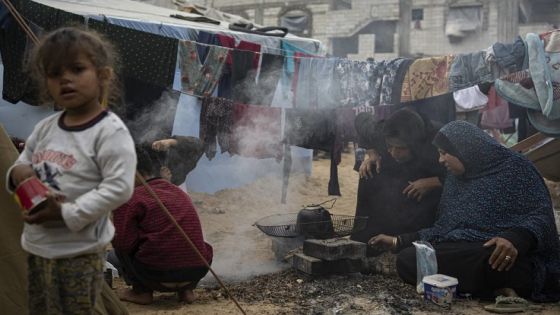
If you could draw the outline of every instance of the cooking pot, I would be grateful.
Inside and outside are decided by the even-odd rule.
[[[334,229],[330,212],[320,205],[314,204],[305,207],[298,212],[297,219],[297,226],[300,232],[305,238],[318,239],[325,239],[334,237]]]

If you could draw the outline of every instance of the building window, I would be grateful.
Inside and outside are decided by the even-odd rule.
[[[445,33],[448,37],[449,41],[453,43],[459,42],[464,38],[478,32],[482,29],[484,19],[483,18],[483,7],[478,5],[473,6],[463,6],[449,7],[445,29]]]
[[[423,19],[424,12],[422,8],[417,8],[419,9],[412,9],[411,14],[412,27],[415,29],[422,29],[422,24],[421,22]]]
[[[424,12],[422,8],[418,8],[420,9],[412,9],[412,14],[411,12],[412,17],[412,21],[419,21],[423,20],[423,18]]]
[[[348,10],[352,9],[352,0],[333,0],[332,6],[332,10]]]
[[[312,13],[308,8],[304,7],[289,7],[282,10],[279,15],[279,26],[287,28],[289,32],[298,36],[309,37],[312,35]]]

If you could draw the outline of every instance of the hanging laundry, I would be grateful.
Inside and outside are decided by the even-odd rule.
[[[453,97],[457,107],[457,111],[461,111],[461,112],[478,110],[484,108],[488,103],[488,96],[487,96],[481,92],[479,87],[480,86],[476,85],[453,92]]]
[[[495,80],[495,88],[499,95],[508,101],[527,108],[541,112],[547,118],[553,120],[560,119],[560,48],[556,48],[560,45],[560,31],[556,31],[544,36],[546,40],[542,41],[538,35],[530,33],[526,35],[526,41],[528,49],[529,69],[511,74],[501,79]]]
[[[456,55],[451,64],[451,67],[449,71],[449,91],[456,91],[470,87],[482,83],[491,82],[495,79],[493,76],[491,67],[486,61],[485,51],[479,51],[479,52],[464,54],[460,54]]]
[[[230,52],[227,57],[226,63],[231,66],[234,62],[232,53],[236,51],[248,51],[256,53],[260,53],[261,49],[261,45],[254,43],[241,40],[237,45],[235,38],[231,36],[220,34],[216,34],[221,47],[231,48]],[[255,54],[254,53],[252,61],[253,65],[253,68],[257,68],[259,61],[259,55]]]
[[[201,46],[194,42],[188,41],[181,41],[179,47],[179,65],[181,73],[181,90],[187,94],[199,96],[207,96],[211,94],[215,88],[220,78],[227,54],[228,49],[217,46],[210,46],[206,57],[203,64],[199,58],[197,47]]]
[[[403,108],[410,107],[421,115],[442,126],[456,119],[456,111],[453,93],[447,93],[439,96],[402,103],[397,107]]]
[[[202,106],[200,114],[200,125],[199,138],[204,142],[204,150],[208,159],[214,158],[217,150],[217,142],[220,146],[222,153],[230,151],[230,142],[233,120],[232,122],[233,105],[233,101],[224,98],[206,97],[202,101]]]
[[[530,34],[528,34],[526,39],[527,43],[531,38],[531,43],[537,47],[536,56],[532,54],[536,50],[530,43],[528,49],[529,53],[529,66],[535,86],[542,112],[547,118],[556,120],[560,119],[560,31],[556,30],[543,34],[539,38],[543,41],[539,41]]]
[[[383,74],[385,70],[386,62],[385,60],[380,61],[376,61],[372,58],[368,58],[366,61],[366,72],[369,79],[368,86],[370,97],[370,102],[364,105],[372,106],[379,105],[382,85],[383,81]]]
[[[48,32],[61,27],[82,25],[86,22],[83,16],[64,11],[32,1],[25,1],[25,4],[20,6],[16,5],[18,10],[27,20],[32,22]],[[18,2],[14,2],[15,5]]]
[[[201,62],[206,59],[206,57],[211,46],[221,46],[221,44],[217,35],[216,34],[203,31],[199,31],[198,34],[198,38],[196,42],[202,44],[209,44],[207,45],[198,45],[197,48],[199,58]]]
[[[441,95],[449,92],[449,70],[454,57],[451,55],[445,56],[417,59],[411,64],[404,78],[401,93],[401,102],[405,102]]]
[[[103,34],[115,45],[120,57],[123,75],[129,77],[133,77],[148,83],[163,87],[172,87],[176,65],[177,57],[178,40],[157,35],[124,27],[90,19],[87,26]]]
[[[122,111],[118,108],[114,109],[124,121],[128,128],[136,143],[150,143],[156,140],[166,139],[171,137],[175,115],[179,100],[180,92],[146,83],[134,78],[124,78],[124,99],[125,105]]]
[[[509,103],[498,96],[494,87],[492,86],[488,92],[488,97],[487,108],[482,110],[481,120],[480,123],[480,127],[484,129],[505,129],[509,128],[513,126],[513,122],[509,114]]]
[[[232,118],[232,126],[229,150],[230,154],[236,154],[247,157],[252,157],[261,159],[270,158],[282,159],[282,137],[281,126],[282,112],[281,108],[250,105],[235,103],[233,107]]]
[[[413,59],[402,58],[403,60],[400,64],[396,72],[392,89],[391,94],[392,92],[391,100],[392,104],[397,105],[401,103],[401,92],[403,88],[403,83],[406,75],[410,66],[414,61]]]
[[[249,93],[256,83],[256,73],[259,63],[259,53],[262,47],[258,44],[241,40],[237,45],[235,37],[221,34],[217,34],[216,37],[220,46],[229,48],[228,53],[220,81],[219,85],[218,96],[234,100],[234,101],[244,103],[252,103],[250,97]]]
[[[341,94],[339,83],[335,79],[334,73],[337,62],[334,58],[302,58],[298,60],[299,64],[297,71],[297,80],[295,92],[295,108],[334,108],[342,105]]]
[[[283,74],[283,69],[284,57],[280,55],[276,55],[264,53],[261,56],[261,63],[257,77],[257,84],[252,90],[252,94],[253,104],[260,104],[263,106],[271,106],[278,83]]]
[[[394,98],[394,93],[393,91],[396,81],[401,78],[398,77],[400,66],[407,60],[403,58],[395,58],[397,59],[388,60],[384,62],[380,95],[379,104],[382,105],[388,105],[397,104],[400,100],[400,96],[398,98]],[[401,83],[404,78],[404,76],[401,80]],[[399,90],[398,89],[400,95],[400,90]],[[398,85],[401,86],[401,84]]]
[[[11,16],[8,14],[2,28],[0,39],[0,51],[2,55],[2,63],[4,67],[3,99],[14,104],[20,101],[23,101],[31,105],[41,105],[38,88],[33,80],[23,66],[30,50],[34,45],[26,34]],[[60,27],[74,25],[83,25],[85,20],[83,16],[78,15],[57,9],[38,3],[30,1],[21,6],[15,1],[16,9],[23,15],[34,34],[39,37],[45,31],[49,31]]]
[[[281,48],[284,53],[285,58],[286,56],[286,61],[284,65],[286,74],[290,76],[295,72],[295,61],[294,57],[296,52],[302,53],[306,57],[315,57],[314,54],[290,43],[283,39],[281,43]]]
[[[373,104],[374,100],[370,93],[370,82],[374,73],[371,69],[371,65],[366,62],[362,62],[345,59],[338,59],[335,66],[335,80],[340,85],[341,93],[341,102],[340,106],[357,106],[363,104]]]
[[[286,124],[284,134],[284,140],[286,144],[311,149],[316,149],[330,152],[331,156],[330,173],[330,178],[328,188],[328,195],[340,195],[340,191],[338,183],[337,165],[337,161],[340,162],[340,158],[336,159],[340,154],[342,147],[336,145],[336,136],[337,128],[336,109],[286,109]]]
[[[236,50],[230,52],[233,62],[230,66],[231,68],[231,77],[230,81],[231,99],[236,102],[245,103],[256,104],[252,98],[252,92],[256,85],[257,66],[254,65],[254,61],[257,56],[258,55],[251,51]]]
[[[38,90],[33,88],[33,81],[29,74],[25,72],[22,66],[24,63],[24,56],[26,55],[27,39],[27,35],[9,15],[9,22],[0,30],[0,49],[4,71],[3,76],[3,86],[2,95],[3,99],[11,103],[15,104],[21,100],[25,101],[31,105],[41,105],[35,96]]]
[[[526,53],[526,49],[525,44],[521,37],[517,36],[514,42],[506,44],[500,43],[496,43],[492,45],[492,49],[493,55],[495,59],[496,64],[502,69],[508,73],[510,73],[522,70],[527,67]]]

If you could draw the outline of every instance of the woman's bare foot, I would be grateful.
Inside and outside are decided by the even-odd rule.
[[[189,289],[181,292],[178,292],[179,301],[189,303],[187,304],[191,304],[197,299],[197,295],[193,292],[194,291]]]
[[[120,300],[130,302],[137,304],[146,305],[151,304],[153,301],[153,296],[152,292],[138,293],[131,289],[125,289],[123,290],[119,290],[118,289],[117,294]]]
[[[495,291],[495,294],[499,296],[500,295],[508,297],[518,297],[517,293],[513,289],[509,288],[502,288]]]

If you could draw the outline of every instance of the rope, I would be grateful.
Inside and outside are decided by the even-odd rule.
[[[223,283],[218,276],[213,270],[207,261],[187,235],[163,203],[156,194],[149,186],[141,175],[136,171],[136,177],[142,184],[146,188],[148,192],[156,201],[160,207],[165,213],[172,222],[188,243],[197,254],[224,290],[228,296],[235,304],[242,314],[246,315],[246,313],[234,297]]]
[[[27,23],[21,15],[9,0],[2,0],[2,1],[8,10],[15,19],[16,21],[27,35],[28,35],[35,44],[39,44],[39,40],[38,38],[31,29]]]

